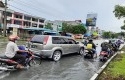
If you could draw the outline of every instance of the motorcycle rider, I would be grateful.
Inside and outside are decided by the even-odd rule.
[[[112,45],[111,42],[112,41],[106,40],[101,44],[101,51],[105,51],[108,52],[109,56],[110,55],[112,46],[110,45]]]
[[[116,42],[111,43],[112,45],[112,49],[115,53],[118,49],[118,47],[116,43]]]
[[[84,45],[87,46],[87,42],[88,44],[87,38],[84,42]]]
[[[119,40],[117,40],[116,43],[118,47],[119,48],[122,42]]]
[[[109,40],[109,44],[110,52],[111,53],[114,51],[116,50],[114,50],[115,46],[111,41],[112,40]]]
[[[96,46],[93,42],[92,38],[91,40],[90,38],[87,44],[86,49],[91,49],[92,50],[95,55],[96,53],[96,57],[97,57]]]
[[[12,59],[13,60],[17,61],[18,60],[19,60],[18,64],[19,63],[16,67],[17,68],[21,68],[19,69],[24,68],[24,64],[25,64],[26,57],[20,54],[22,52],[27,52],[28,54],[28,51],[24,50],[19,50],[19,49],[16,43],[15,43],[17,39],[18,41],[19,37],[15,35],[10,35],[9,37],[9,41],[6,47],[5,56]],[[18,52],[19,52],[19,53],[18,54]]]

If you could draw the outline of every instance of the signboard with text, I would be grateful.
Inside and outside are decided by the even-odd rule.
[[[86,25],[87,26],[96,26],[97,14],[87,14]]]

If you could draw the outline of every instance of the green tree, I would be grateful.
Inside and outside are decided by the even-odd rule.
[[[119,20],[120,19],[125,17],[125,6],[116,5],[114,11],[113,11],[115,15],[115,18],[116,16]]]
[[[45,26],[46,30],[47,29],[53,30],[52,25],[51,23],[47,23]]]
[[[122,27],[121,25],[121,29],[125,30],[125,25],[123,25]]]
[[[111,38],[117,38],[118,36],[118,34],[116,33],[112,33],[111,36]]]
[[[109,31],[110,32],[104,32],[102,36],[105,38],[116,38],[121,34],[119,33],[113,33]]]
[[[73,26],[72,29],[72,33],[75,34],[81,34],[86,33],[86,28],[84,26],[80,24],[80,25]]]
[[[63,32],[67,32],[75,34],[82,34],[86,32],[86,28],[82,25],[81,24],[77,25],[73,26],[75,25],[70,25],[66,23],[63,23],[62,26],[62,30]]]
[[[67,23],[62,23],[62,30],[63,32],[67,32],[71,33],[72,31],[72,27],[71,29],[72,25],[68,25]]]
[[[102,36],[105,38],[111,38],[111,32],[104,32]]]
[[[119,18],[117,19],[125,18],[125,6],[116,5],[114,11],[113,11],[115,15],[115,17]],[[124,25],[120,27],[122,28],[121,29],[125,30],[125,21],[124,20]]]

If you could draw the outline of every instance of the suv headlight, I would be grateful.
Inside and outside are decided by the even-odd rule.
[[[25,44],[26,48],[30,48],[30,46],[29,42],[25,42],[27,43]]]

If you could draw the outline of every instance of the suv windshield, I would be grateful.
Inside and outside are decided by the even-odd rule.
[[[30,42],[37,43],[39,43],[43,44],[45,36],[46,37],[48,36],[42,35],[35,35],[31,40]]]

